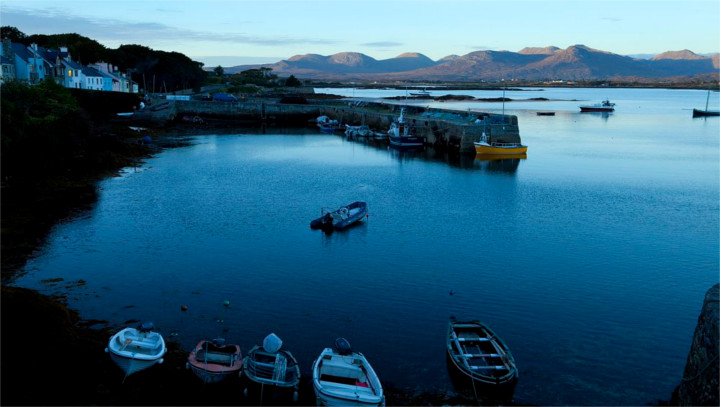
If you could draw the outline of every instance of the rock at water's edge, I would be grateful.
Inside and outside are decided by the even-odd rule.
[[[719,284],[716,284],[707,291],[702,309],[698,319],[682,380],[674,392],[671,403],[675,405],[710,405],[719,406]]]

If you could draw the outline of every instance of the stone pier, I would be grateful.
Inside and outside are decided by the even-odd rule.
[[[517,116],[431,108],[414,105],[407,105],[369,101],[347,101],[341,100],[317,101],[306,104],[283,104],[271,99],[255,99],[233,102],[157,100],[136,115],[138,120],[155,122],[188,120],[196,117],[207,121],[215,119],[228,121],[239,126],[271,124],[277,126],[290,126],[303,125],[321,115],[325,115],[344,124],[355,125],[366,124],[373,130],[383,132],[387,131],[392,121],[398,117],[402,107],[407,122],[413,126],[417,135],[425,136],[427,145],[465,153],[474,153],[473,142],[479,140],[484,132],[492,141],[509,142],[521,142]]]

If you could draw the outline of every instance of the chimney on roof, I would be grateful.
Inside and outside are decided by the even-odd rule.
[[[35,43],[33,43],[29,46],[35,51],[39,50],[38,49],[38,45]]]

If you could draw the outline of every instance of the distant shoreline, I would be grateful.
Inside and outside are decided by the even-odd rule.
[[[499,83],[480,83],[454,82],[431,83],[415,82],[406,84],[390,83],[370,83],[346,82],[318,82],[309,82],[306,86],[318,88],[343,88],[413,90],[423,89],[430,91],[466,90],[501,91],[529,91],[522,88],[600,88],[604,89],[613,88],[658,89],[691,89],[719,91],[719,82],[681,82],[677,83],[659,82],[645,83],[611,82],[596,81],[592,82],[577,82],[572,84],[566,83],[562,84],[554,83],[514,81],[511,85],[506,87]],[[535,89],[535,91],[543,91],[543,89]]]

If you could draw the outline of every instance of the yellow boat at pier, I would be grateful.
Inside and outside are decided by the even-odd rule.
[[[525,155],[527,151],[528,147],[519,143],[511,143],[494,141],[490,141],[484,131],[480,141],[474,143],[475,150],[477,155],[490,155],[494,156],[503,155]]]

